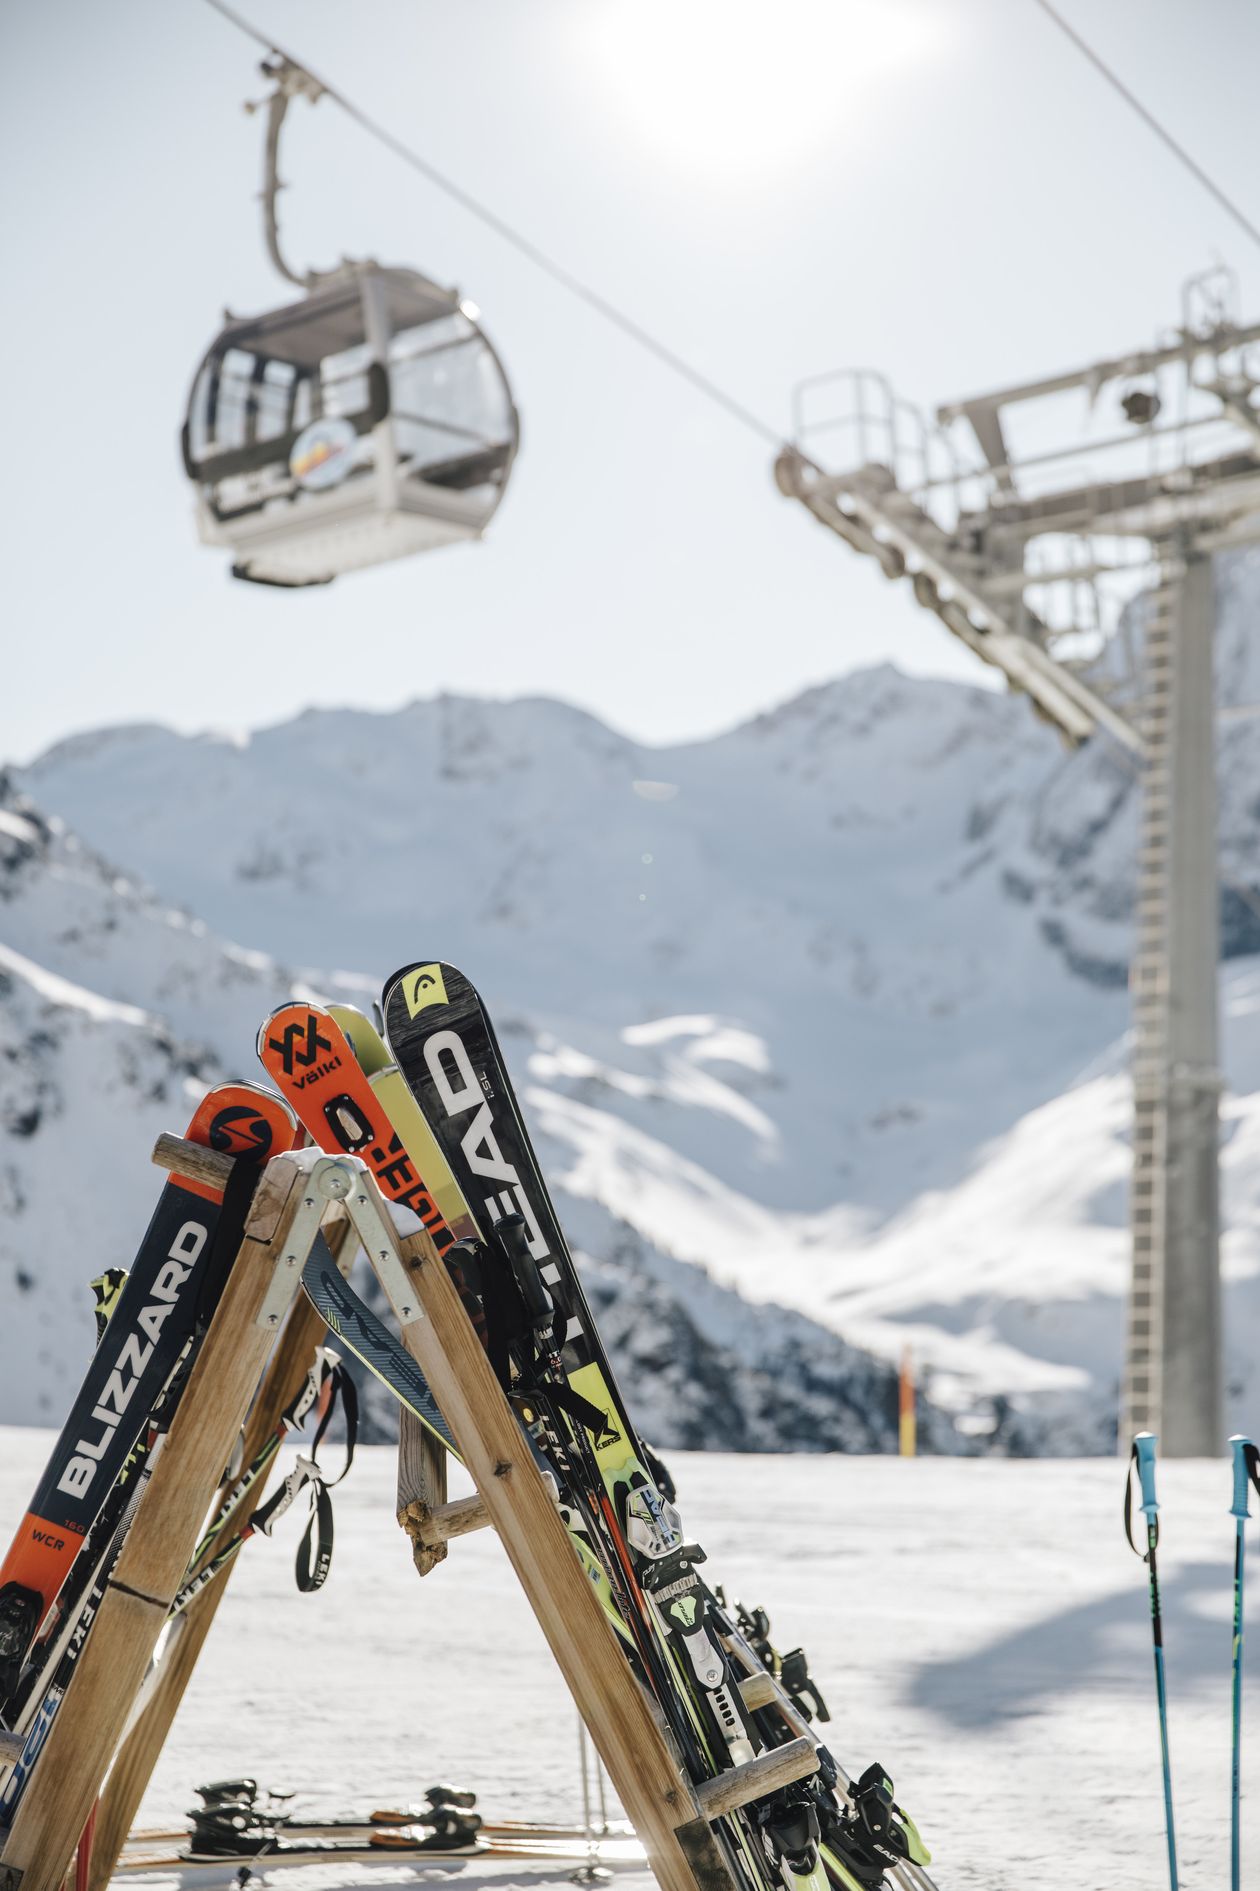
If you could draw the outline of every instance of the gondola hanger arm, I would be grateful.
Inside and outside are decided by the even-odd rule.
[[[267,251],[274,266],[285,279],[308,291],[337,271],[297,273],[287,263],[281,251],[277,203],[279,192],[285,187],[278,174],[279,152],[281,133],[290,103],[295,97],[304,97],[315,105],[328,89],[304,68],[281,53],[274,52],[260,63],[260,72],[274,84],[274,89],[264,101],[246,101],[245,110],[251,115],[265,106],[267,113],[263,188],[260,194],[264,213],[264,235]]]

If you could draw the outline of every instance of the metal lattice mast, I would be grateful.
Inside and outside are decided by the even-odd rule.
[[[1142,792],[1138,863],[1137,933],[1132,970],[1134,1116],[1131,1191],[1132,1267],[1121,1405],[1121,1438],[1140,1430],[1161,1429],[1164,1327],[1164,1262],[1167,1224],[1164,1180],[1168,1158],[1167,1066],[1170,975],[1167,939],[1170,792],[1170,677],[1174,588],[1166,582],[1153,594],[1144,626],[1144,672]]]
[[[1221,1446],[1217,985],[1219,910],[1216,827],[1212,556],[1260,536],[1260,374],[1251,367],[1260,328],[1231,318],[1215,277],[1187,285],[1182,324],[1166,344],[939,409],[934,431],[876,375],[824,376],[797,389],[795,438],[776,461],[778,487],[891,578],[909,580],[916,601],[1024,693],[1072,746],[1101,735],[1139,767],[1142,791],[1132,975],[1134,1104],[1131,1283],[1121,1395],[1121,1430],[1158,1429],[1171,1455],[1215,1454]],[[857,463],[841,473],[826,469],[806,446],[843,424],[856,429]],[[843,418],[809,419],[808,401],[841,379],[853,390],[854,404]],[[1138,651],[1130,651],[1121,605],[1147,590]],[[1124,426],[1106,433],[1102,391],[1119,382]],[[1054,401],[1086,399],[1066,445]],[[1041,428],[1021,455],[1010,442],[1031,412]],[[973,442],[965,460],[952,430],[962,426]],[[1101,481],[1096,466],[1105,454],[1116,474]]]
[[[1218,1067],[1216,968],[1219,952],[1214,721],[1212,568],[1208,556],[1180,557],[1167,553],[1144,627],[1143,786],[1137,886],[1137,935],[1132,977],[1134,1110],[1131,1210],[1133,1260],[1121,1419],[1123,1436],[1142,1429],[1162,1429],[1165,1451],[1173,1455],[1214,1455],[1223,1437],[1220,1343],[1218,1159],[1220,1074]]]

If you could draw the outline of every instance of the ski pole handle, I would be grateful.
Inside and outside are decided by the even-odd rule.
[[[1235,1518],[1244,1519],[1250,1517],[1249,1502],[1249,1481],[1248,1448],[1253,1442],[1243,1434],[1231,1436],[1230,1441],[1233,1463],[1233,1499],[1230,1512]]]
[[[1134,1452],[1137,1462],[1141,1492],[1141,1506],[1149,1524],[1155,1522],[1159,1507],[1156,1495],[1155,1472],[1157,1435],[1149,1431],[1138,1433],[1134,1440]]]

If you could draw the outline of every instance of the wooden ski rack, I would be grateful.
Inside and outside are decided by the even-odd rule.
[[[362,1161],[308,1149],[271,1158],[259,1181],[240,1250],[79,1661],[0,1852],[0,1891],[61,1891],[89,1811],[100,1797],[88,1882],[92,1891],[107,1886],[233,1565],[196,1599],[170,1664],[163,1663],[144,1711],[124,1737],[129,1714],[246,1415],[246,1453],[257,1450],[296,1391],[324,1325],[298,1290],[302,1268],[320,1232],[346,1266],[361,1242],[398,1320],[404,1344],[423,1372],[476,1486],[477,1496],[424,1509],[420,1540],[435,1550],[472,1529],[494,1526],[663,1891],[735,1891],[734,1877],[710,1824],[744,1804],[818,1770],[817,1743],[797,1717],[791,1741],[697,1786],[686,1777],[656,1705],[637,1681],[574,1551],[555,1504],[437,1251],[420,1227],[402,1235]],[[234,1159],[165,1135],[153,1151],[156,1164],[222,1186]],[[787,1702],[777,1684],[751,1661],[743,1689],[750,1706]]]

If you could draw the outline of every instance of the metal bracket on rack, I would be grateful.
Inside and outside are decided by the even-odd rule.
[[[371,1180],[369,1168],[360,1157],[348,1155],[318,1155],[310,1167],[302,1202],[293,1220],[289,1240],[256,1324],[261,1327],[275,1326],[289,1301],[293,1269],[303,1269],[319,1234],[323,1219],[330,1205],[341,1204],[382,1285],[397,1318],[404,1326],[421,1317],[417,1298],[407,1276],[399,1248],[399,1230],[392,1224],[391,1215],[410,1218],[418,1231],[421,1222],[407,1211],[387,1208]]]

